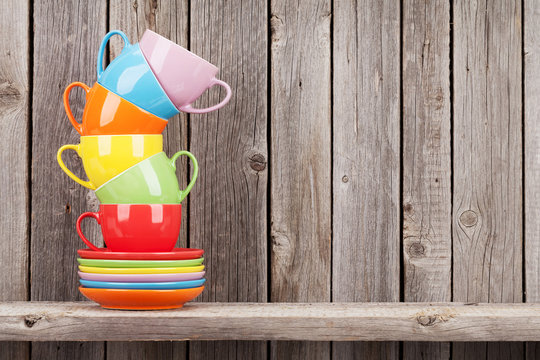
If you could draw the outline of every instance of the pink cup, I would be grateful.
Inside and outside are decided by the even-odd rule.
[[[215,77],[219,70],[218,68],[195,54],[150,30],[146,30],[139,42],[140,48],[155,76],[169,98],[180,111],[191,113],[205,113],[217,110],[227,104],[231,97],[232,92],[229,85]],[[191,104],[206,90],[215,85],[219,85],[225,88],[227,97],[218,104],[204,109],[193,108]]]

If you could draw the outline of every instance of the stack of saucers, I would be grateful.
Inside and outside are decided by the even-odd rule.
[[[197,249],[176,248],[169,252],[116,252],[104,249],[97,251],[90,249],[78,249],[79,261],[80,290],[84,296],[98,303],[104,308],[134,310],[150,310],[179,308],[200,294],[203,290],[204,279],[203,250]]]

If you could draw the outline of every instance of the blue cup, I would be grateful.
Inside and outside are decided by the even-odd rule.
[[[97,67],[98,83],[110,91],[115,93],[139,107],[163,119],[168,119],[180,112],[171,101],[157,80],[146,60],[138,44],[132,45],[125,34],[121,31],[117,30],[113,30],[104,37],[100,46],[98,56]],[[106,45],[109,40],[113,35],[120,35],[124,41],[124,46],[120,54],[104,70],[103,63],[103,57]]]

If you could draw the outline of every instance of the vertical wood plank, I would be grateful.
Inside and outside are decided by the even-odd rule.
[[[2,206],[0,213],[0,301],[27,300],[28,294],[28,277],[29,217],[28,208],[29,194],[28,190],[29,178],[28,160],[29,104],[29,49],[31,41],[29,37],[29,5],[27,1],[7,0],[1,5],[10,11],[0,11],[0,34],[8,34],[0,43],[0,169],[0,184],[0,202]],[[29,355],[29,343],[19,342],[0,342],[0,359],[26,359]]]
[[[535,360],[540,358],[540,343],[538,342],[528,342],[526,345],[526,359],[529,360]]]
[[[331,2],[327,0],[304,2],[285,0],[272,0],[271,5],[271,160],[271,229],[272,249],[271,298],[273,302],[318,301],[330,301],[331,227],[331,82],[330,74],[331,50],[330,36]],[[271,342],[271,359],[330,359],[330,342]]]
[[[169,341],[157,341],[155,342],[107,342],[107,359],[140,359],[149,360],[154,359],[159,360],[163,359],[172,360],[186,359],[186,349],[187,347],[185,342]]]
[[[334,28],[334,94],[333,98],[334,142],[333,200],[334,205],[333,224],[333,301],[399,301],[400,277],[399,271],[400,237],[400,23],[400,2],[358,1],[334,1],[334,11],[336,22]],[[398,342],[368,343],[364,342],[334,343],[332,356],[337,359],[359,358],[366,359],[377,358],[394,359],[398,357]]]
[[[403,4],[403,75],[402,79],[403,101],[403,229],[404,301],[426,302],[433,301],[451,301],[451,178],[450,125],[451,121],[450,100],[450,2],[407,0]],[[402,355],[406,359],[448,359],[450,355],[450,343],[405,342]]]
[[[524,113],[525,117],[524,130],[525,152],[524,156],[525,196],[525,227],[525,258],[526,302],[540,302],[540,181],[540,125],[540,84],[538,80],[540,76],[540,1],[524,0],[524,94]],[[527,359],[531,360],[540,358],[540,342],[527,343]]]
[[[20,360],[29,358],[29,343],[20,341],[4,342],[0,343],[0,359],[5,360]]]
[[[150,29],[184,47],[189,47],[189,17],[188,0],[131,1],[111,0],[109,4],[109,30],[118,29],[126,33],[132,43],[138,42],[146,29]],[[187,347],[185,342],[158,342],[154,343],[142,342],[112,342],[107,344],[107,357],[113,359],[128,359],[144,355],[144,359],[185,359]],[[179,150],[188,148],[188,135],[187,115],[182,113],[170,119],[163,134],[164,150],[169,157]],[[182,222],[178,245],[184,247],[188,244],[187,234],[189,209],[187,200],[182,203]],[[185,157],[178,161],[177,174],[181,188],[185,188],[189,169]],[[110,52],[111,60],[119,54],[123,46],[122,40],[115,36],[111,42]]]
[[[525,19],[524,50],[525,61],[524,66],[525,96],[524,100],[525,122],[524,138],[525,144],[525,245],[526,294],[527,302],[540,302],[540,181],[540,125],[540,84],[537,80],[540,76],[540,1],[525,1],[524,15]]]
[[[267,54],[267,1],[251,0],[241,2],[191,1],[190,23],[191,50],[220,68],[219,77],[231,85],[233,94],[229,104],[219,111],[203,115],[190,115],[190,151],[200,160],[199,178],[190,195],[190,246],[204,249],[207,281],[205,290],[198,301],[248,301],[267,302],[267,184],[268,178],[267,161]],[[260,359],[266,357],[267,342],[243,342],[191,342],[189,349],[189,359],[230,358]],[[223,90],[211,89],[195,103],[198,108],[218,103],[225,95]]]
[[[69,0],[57,1],[34,1],[34,47],[32,124],[33,128],[32,137],[31,262],[31,299],[39,301],[48,300],[84,300],[83,296],[79,294],[76,267],[76,250],[84,246],[75,231],[75,222],[80,213],[97,208],[97,202],[92,192],[80,186],[63,174],[56,162],[56,152],[60,145],[79,142],[78,134],[69,123],[62,104],[62,95],[65,88],[72,81],[82,81],[92,85],[96,78],[95,67],[99,43],[106,32],[106,0],[83,2]],[[104,356],[104,343],[51,342],[47,343],[35,342],[32,346],[32,359],[70,359],[79,358],[98,359]],[[63,158],[79,174],[83,174],[82,164],[75,153],[71,153]],[[71,100],[72,108],[78,109],[80,119],[84,102],[82,93],[77,93]],[[88,233],[93,239],[98,238],[99,230],[96,226],[89,227]]]
[[[453,300],[472,302],[522,302],[522,154],[521,123],[522,119],[521,66],[521,2],[479,0],[475,1],[457,1],[454,6],[454,40],[453,44],[454,84],[454,168],[453,229]],[[454,358],[476,358],[503,359],[523,357],[523,345],[519,343],[506,344],[488,343],[456,343],[454,347]]]

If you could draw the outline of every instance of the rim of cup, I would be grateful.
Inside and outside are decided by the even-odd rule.
[[[171,44],[179,48],[185,52],[186,52],[191,56],[203,61],[204,62],[211,66],[219,72],[219,68],[205,59],[191,51],[187,49],[167,38],[149,29],[148,29],[144,32],[148,32],[156,35],[160,38],[165,40]],[[147,63],[150,67],[151,68],[150,64],[147,58],[145,57],[147,56],[141,48],[141,51],[143,54]],[[144,33],[143,36],[144,38]],[[140,45],[140,40],[139,43]]]
[[[157,115],[147,110],[131,101],[111,90],[102,84],[97,81],[90,87],[91,91],[96,85],[113,94],[117,96],[124,101],[135,107],[136,107],[140,110],[145,112],[152,116],[156,117],[158,119],[164,121],[168,123],[170,118],[164,118]],[[172,103],[172,101],[159,82],[158,82],[161,89],[166,95],[170,102]],[[146,63],[150,68],[152,70],[148,62],[143,53],[143,57]],[[157,135],[155,134],[136,134],[139,135]],[[88,135],[91,136],[103,136],[101,135]],[[119,134],[117,135],[124,135],[124,134]],[[125,134],[126,136],[131,134]],[[174,104],[172,105],[176,108]],[[141,51],[142,54],[142,48]],[[155,73],[154,76],[155,78]]]
[[[102,135],[83,135],[79,136],[82,138],[86,138],[101,137],[99,138],[108,137],[132,137],[151,136],[164,136],[161,134],[106,134]],[[150,157],[156,155],[157,153],[155,154],[150,156]]]
[[[103,184],[94,190],[96,192],[106,185],[110,182],[114,180],[118,177],[122,175],[134,167],[162,153],[168,158],[164,151],[162,151],[152,155],[136,164],[132,166],[113,177]],[[97,136],[99,135],[94,135]]]

